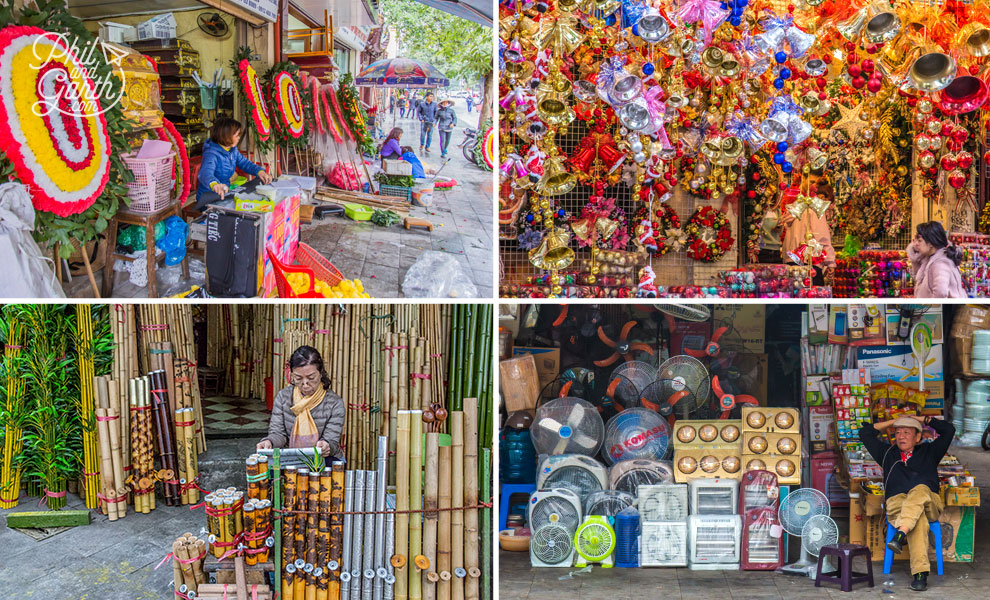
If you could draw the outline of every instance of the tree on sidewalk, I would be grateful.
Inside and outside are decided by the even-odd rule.
[[[394,27],[399,43],[399,55],[425,61],[440,69],[450,79],[465,79],[471,82],[484,78],[483,93],[478,124],[482,124],[491,117],[491,91],[493,80],[491,30],[475,23],[443,12],[413,0],[390,0],[381,4],[386,26]]]

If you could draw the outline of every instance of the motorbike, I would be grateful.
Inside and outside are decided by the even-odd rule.
[[[464,140],[457,146],[461,149],[463,157],[473,164],[475,163],[474,150],[477,143],[478,134],[478,130],[470,128],[465,128],[463,131],[465,135]]]

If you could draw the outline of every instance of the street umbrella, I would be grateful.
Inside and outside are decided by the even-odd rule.
[[[378,60],[365,68],[354,81],[357,86],[368,86],[410,88],[423,88],[446,87],[450,84],[449,80],[433,66],[422,61],[403,57]]]

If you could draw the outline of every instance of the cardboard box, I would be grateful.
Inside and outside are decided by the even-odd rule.
[[[805,397],[804,402],[807,407],[826,406],[831,404],[831,391],[830,377],[827,375],[810,375],[806,377],[805,386]]]
[[[975,329],[990,329],[990,309],[984,306],[970,305],[965,305],[957,310],[955,314],[952,326],[953,331],[952,336],[956,335],[954,332],[957,327],[963,328],[968,327]]]
[[[863,347],[857,350],[858,367],[870,369],[870,375],[873,385],[883,383],[888,380],[896,381],[909,388],[918,389],[918,375],[915,357],[909,345],[896,345],[892,346]],[[943,354],[942,345],[933,345],[928,355],[924,369],[926,390],[931,390],[924,410],[940,410],[944,405],[944,371],[942,358]]]
[[[829,309],[828,305],[822,304],[811,304],[809,307],[807,328],[808,326],[808,336],[810,344],[822,344],[827,342],[829,322]]]
[[[811,452],[816,453],[834,449],[835,431],[835,420],[833,411],[831,406],[826,405],[824,406],[810,406],[808,409],[809,416],[808,421],[808,438]]]
[[[555,379],[556,379],[560,371],[560,348],[530,347],[522,347],[514,346],[512,352],[513,357],[523,356],[528,354],[534,356],[535,364],[539,382],[540,391]]]
[[[980,506],[980,489],[977,487],[944,487],[942,491],[943,502],[945,506]]]
[[[884,322],[884,313],[882,305],[872,305],[854,304],[847,307],[849,344],[855,346],[885,345]]]
[[[732,323],[732,332],[731,338],[733,344],[741,342],[744,348],[751,352],[761,354],[765,351],[765,338],[766,304],[734,304],[728,305],[720,304],[714,306],[713,317],[717,327],[722,323]]]
[[[524,410],[532,410],[536,407],[541,389],[536,364],[533,355],[529,354],[523,356],[502,361],[499,363],[500,375],[500,390],[503,396],[507,413]]]
[[[828,342],[832,344],[847,344],[849,340],[848,327],[847,325],[848,319],[846,307],[832,304],[829,315],[828,336]]]
[[[711,337],[711,322],[700,322],[674,321],[674,326],[671,332],[671,355],[675,355],[684,354],[684,348],[703,349]]]
[[[944,509],[939,519],[942,531],[943,551],[943,562],[973,562],[973,556],[976,507],[967,507],[949,506]],[[868,516],[866,520],[866,543],[875,561],[883,561],[886,547],[886,519],[880,516]],[[906,546],[903,552],[893,555],[894,560],[909,560],[909,553]],[[934,567],[935,557],[934,544],[929,543],[929,558]]]
[[[941,307],[933,307],[926,312],[915,318],[912,322],[912,326],[917,323],[923,323],[929,326],[932,332],[933,344],[944,344],[943,312]],[[910,344],[910,336],[902,340],[897,336],[900,319],[900,314],[893,305],[888,305],[886,317],[886,345]]]

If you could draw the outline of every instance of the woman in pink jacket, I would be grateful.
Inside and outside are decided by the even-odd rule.
[[[914,298],[967,298],[968,295],[962,285],[961,274],[958,266],[962,259],[962,251],[949,243],[944,229],[941,223],[935,220],[918,225],[916,235],[906,250],[910,261],[914,283]]]

